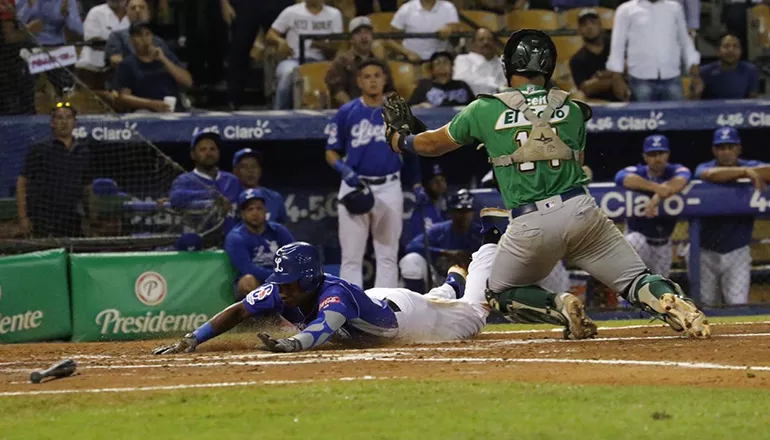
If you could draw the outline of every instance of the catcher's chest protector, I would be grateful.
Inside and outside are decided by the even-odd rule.
[[[539,118],[530,107],[526,98],[520,90],[514,90],[492,95],[509,108],[522,114],[532,125],[532,130],[526,141],[512,154],[489,159],[494,166],[509,166],[515,163],[519,163],[549,160],[576,160],[576,152],[569,148],[559,137],[549,122],[556,110],[564,105],[570,93],[557,89],[551,89],[547,96],[547,104]]]

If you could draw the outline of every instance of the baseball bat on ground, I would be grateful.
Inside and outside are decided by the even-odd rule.
[[[45,377],[62,378],[72,375],[75,372],[77,365],[75,361],[71,359],[65,359],[53,365],[49,368],[45,370],[32,372],[30,375],[30,382],[35,383],[40,383]]]

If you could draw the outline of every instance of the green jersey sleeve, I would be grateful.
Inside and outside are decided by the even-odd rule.
[[[448,132],[450,136],[457,144],[462,145],[470,144],[475,141],[480,141],[479,137],[478,126],[474,117],[474,111],[479,105],[480,100],[477,99],[467,106],[451,120],[448,126]]]
[[[573,108],[573,110],[577,112],[580,116],[579,123],[580,123],[580,127],[578,131],[578,137],[577,141],[578,145],[577,151],[582,151],[585,149],[587,137],[586,127],[586,123],[583,119],[583,114],[582,110],[578,105],[574,103],[569,103]]]

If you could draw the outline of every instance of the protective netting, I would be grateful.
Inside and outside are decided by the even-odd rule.
[[[172,206],[169,202],[169,192],[175,178],[186,171],[139,133],[130,115],[115,113],[116,94],[106,90],[94,90],[86,85],[84,75],[70,63],[80,49],[73,46],[43,49],[28,32],[26,42],[8,43],[3,39],[0,51],[0,124],[5,134],[0,140],[0,252],[5,253],[57,246],[84,249],[147,249],[173,245],[181,233],[194,233],[204,237],[215,235],[226,214],[219,205],[202,201],[183,206]],[[90,73],[103,76],[95,84],[106,84],[109,71]],[[74,147],[66,143],[68,127],[72,129]],[[116,121],[122,129],[114,129]]]

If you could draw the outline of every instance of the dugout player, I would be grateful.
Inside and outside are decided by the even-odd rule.
[[[236,176],[228,172],[220,171],[218,167],[222,142],[219,134],[212,132],[200,132],[192,139],[190,156],[194,164],[193,171],[180,175],[173,181],[170,193],[170,204],[177,209],[188,209],[193,202],[200,201],[213,201],[226,216],[222,228],[224,236],[236,225],[235,211],[238,196],[242,190],[241,184]]]
[[[511,222],[501,240],[488,283],[487,295],[491,305],[514,321],[555,323],[565,326],[565,335],[577,339],[591,338],[596,334],[596,327],[587,316],[580,300],[572,294],[551,292],[534,284],[548,274],[559,260],[566,258],[623,296],[632,304],[667,322],[673,329],[697,337],[706,337],[711,333],[706,318],[684,294],[678,285],[662,276],[651,273],[614,225],[597,205],[585,186],[588,180],[582,168],[586,138],[586,122],[591,116],[590,106],[570,99],[568,93],[557,89],[545,90],[554,71],[557,55],[555,45],[547,34],[533,29],[522,29],[512,34],[506,44],[502,61],[511,88],[496,95],[481,95],[443,127],[434,131],[413,130],[419,126],[405,101],[392,93],[383,104],[388,139],[394,151],[414,153],[427,156],[439,156],[476,141],[484,144],[492,163]]]
[[[628,189],[645,193],[652,196],[645,209],[645,218],[629,218],[626,223],[626,239],[647,266],[655,273],[668,277],[672,261],[672,246],[671,237],[677,222],[676,217],[658,217],[660,202],[682,191],[690,180],[692,172],[686,167],[677,163],[669,163],[670,151],[669,142],[666,136],[657,134],[646,137],[643,144],[643,158],[645,163],[624,168],[616,174],[615,181],[617,185]]]
[[[372,235],[376,264],[375,287],[396,287],[398,283],[398,247],[403,225],[403,195],[401,185],[402,160],[400,155],[393,152],[386,142],[382,111],[383,92],[386,82],[386,71],[383,63],[376,59],[368,59],[359,64],[358,81],[362,96],[343,105],[334,116],[329,133],[326,149],[326,162],[342,175],[342,179],[338,196],[340,200],[364,184],[368,185],[375,198],[374,207],[368,213],[353,215],[343,203],[338,204],[339,235],[341,254],[340,277],[358,286],[363,286],[362,264],[370,230]],[[410,174],[418,174],[413,169],[420,165],[412,157],[412,169]]]
[[[471,253],[481,246],[482,238],[477,228],[473,228],[473,207],[474,197],[466,190],[460,190],[449,198],[447,205],[450,220],[435,224],[427,230],[427,237],[428,249],[425,249],[425,237],[422,233],[413,238],[406,247],[404,256],[399,263],[402,277],[406,288],[416,292],[425,292],[427,289],[425,284],[426,279],[431,287],[434,280],[428,280],[428,262],[425,254],[430,251],[433,274],[444,272],[452,265],[467,266]]]
[[[702,303],[707,306],[718,306],[721,298],[728,305],[739,305],[748,303],[751,274],[751,258],[749,246],[752,238],[754,223],[754,215],[737,216],[704,217],[701,221],[700,291]],[[732,182],[740,178],[749,178],[757,191],[765,191],[767,174],[760,171],[757,167],[766,168],[766,164],[756,160],[746,160],[739,157],[742,151],[741,142],[738,131],[731,127],[721,127],[714,132],[712,151],[715,159],[698,165],[694,176],[704,181],[723,184]]]
[[[444,196],[447,191],[447,182],[442,169],[439,164],[434,164],[431,168],[431,173],[423,179],[423,185],[421,189],[415,190],[415,205],[411,216],[407,222],[401,237],[401,243],[405,246],[415,237],[431,227],[433,225],[446,220],[446,200]]]
[[[267,220],[281,224],[286,223],[287,217],[284,197],[278,192],[260,185],[260,180],[262,176],[262,155],[257,151],[250,148],[245,148],[236,152],[233,159],[233,171],[244,189],[259,189],[263,194],[267,212]]]
[[[296,240],[288,229],[280,224],[267,220],[266,196],[262,189],[246,189],[238,197],[238,205],[241,222],[228,233],[225,240],[224,249],[233,265],[239,273],[235,286],[235,294],[236,300],[240,300],[247,294],[263,284],[272,273],[272,268],[275,252],[281,247]]]
[[[278,249],[272,274],[265,285],[251,292],[241,301],[231,305],[177,343],[156,348],[153,354],[170,354],[194,351],[197,346],[231,329],[250,316],[258,317],[278,313],[302,331],[291,337],[277,340],[264,333],[258,335],[268,350],[276,352],[294,352],[315,348],[329,340],[377,343],[384,343],[395,339],[407,342],[445,341],[469,338],[479,333],[485,324],[489,309],[484,296],[484,283],[490,271],[497,245],[493,243],[484,244],[474,255],[466,279],[465,271],[457,267],[451,269],[444,284],[424,295],[401,288],[374,288],[366,291],[340,278],[323,273],[318,250],[308,243],[296,242]]]
[[[90,194],[90,184],[93,179],[90,167],[91,154],[87,145],[76,141],[72,134],[76,124],[77,111],[69,102],[59,102],[54,106],[51,115],[52,140],[33,146],[26,157],[23,169],[17,179],[16,196],[17,208],[21,232],[36,237],[77,237],[83,234],[82,224],[84,208],[84,201]]]

